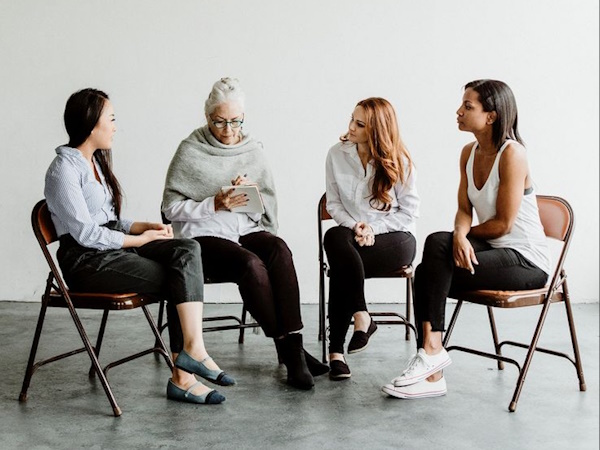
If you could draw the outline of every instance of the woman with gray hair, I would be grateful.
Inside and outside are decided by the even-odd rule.
[[[277,203],[273,178],[265,157],[262,144],[243,131],[244,115],[244,95],[237,79],[224,77],[215,83],[205,103],[206,125],[193,131],[179,146],[172,160],[167,174],[162,206],[164,215],[172,222],[175,236],[193,238],[201,244],[204,274],[213,281],[236,283],[243,301],[248,310],[261,326],[266,336],[274,338],[279,360],[287,366],[287,383],[301,389],[310,389],[314,384],[313,376],[324,374],[329,368],[304,350],[300,331],[303,326],[301,318],[298,281],[291,253],[285,242],[277,236]],[[234,212],[235,208],[246,205],[249,199],[243,194],[234,193],[234,189],[222,190],[223,186],[256,185],[261,193],[265,213]]]

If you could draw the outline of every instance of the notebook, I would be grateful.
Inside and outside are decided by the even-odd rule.
[[[236,195],[244,193],[248,196],[248,203],[244,206],[235,207],[231,209],[232,212],[247,213],[258,213],[263,214],[265,211],[263,202],[258,187],[254,185],[240,185],[236,186],[223,186],[221,190],[225,191],[233,189],[234,193],[231,195]]]

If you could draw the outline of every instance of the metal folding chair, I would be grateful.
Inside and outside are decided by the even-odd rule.
[[[515,365],[519,371],[519,375],[512,399],[509,405],[509,411],[514,413],[533,356],[536,351],[565,358],[573,364],[577,372],[580,392],[586,389],[567,282],[566,272],[563,267],[574,229],[574,213],[568,202],[558,197],[538,195],[537,199],[541,220],[546,236],[562,243],[562,248],[549,284],[541,289],[517,291],[503,291],[481,290],[466,292],[452,293],[451,297],[459,301],[455,308],[444,339],[444,345],[448,351],[457,350],[497,360],[499,371],[504,368],[504,362]],[[486,306],[490,323],[495,353],[491,353],[457,345],[447,346],[462,306],[465,301]],[[530,342],[524,343],[507,340],[499,342],[492,308],[502,308],[507,309],[526,307],[536,305],[542,307],[534,333]],[[573,350],[573,358],[565,353],[539,347],[538,342],[550,305],[562,301],[565,305]],[[521,366],[516,360],[504,356],[501,350],[504,345],[520,347],[528,351]]]

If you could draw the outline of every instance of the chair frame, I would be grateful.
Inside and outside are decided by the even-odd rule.
[[[148,306],[162,299],[135,293],[118,294],[73,292],[69,290],[49,249],[50,245],[58,240],[56,232],[45,200],[40,200],[33,208],[31,219],[33,230],[50,270],[41,300],[41,306],[23,383],[19,398],[20,403],[27,401],[27,392],[34,374],[41,366],[81,353],[86,352],[91,360],[91,366],[88,373],[90,379],[97,375],[112,407],[114,416],[120,416],[123,412],[118,405],[107,378],[108,371],[112,368],[151,353],[163,356],[170,369],[175,368]],[[101,368],[99,358],[109,311],[114,310],[129,310],[141,307],[155,338],[155,346],[112,362]],[[35,362],[46,313],[48,307],[67,308],[83,343],[83,347]],[[92,343],[77,313],[77,309],[85,309],[104,310],[95,346]]]
[[[546,237],[562,241],[562,248],[549,284],[545,288],[522,291],[497,291],[481,290],[466,292],[452,293],[450,297],[457,300],[443,343],[448,351],[457,350],[496,360],[500,371],[504,369],[504,362],[515,365],[520,372],[509,408],[510,413],[515,411],[535,351],[564,358],[571,362],[575,367],[579,381],[580,392],[586,389],[567,282],[567,276],[563,267],[570,244],[575,223],[573,210],[567,201],[559,197],[542,195],[538,195],[537,200]],[[487,307],[495,353],[492,353],[457,345],[448,346],[462,306],[465,301],[482,305]],[[499,341],[492,308],[516,308],[541,305],[542,309],[530,343],[517,342],[508,340]],[[538,347],[538,343],[550,304],[564,301],[573,349],[573,357],[563,352]],[[528,349],[522,366],[515,360],[502,355],[501,349],[505,345]]]
[[[238,344],[244,344],[245,330],[248,328],[252,328],[255,333],[259,333],[260,325],[254,321],[247,322],[247,317],[248,313],[245,305],[242,303],[242,311],[240,316],[229,315],[213,316],[203,317],[203,322],[213,322],[230,321],[234,322],[233,324],[221,325],[206,327],[203,328],[203,332],[208,332],[228,330],[239,330]],[[165,301],[162,300],[159,307],[158,324],[158,328],[161,334],[168,325],[164,318]],[[228,283],[228,281],[215,281],[205,276],[204,281],[204,285],[211,284]],[[161,211],[161,219],[164,224],[171,224],[171,221],[166,218],[165,214]]]
[[[327,328],[326,321],[327,317],[326,306],[326,283],[325,279],[329,276],[329,267],[325,259],[325,254],[323,244],[323,222],[332,219],[326,208],[326,194],[322,194],[318,204],[317,215],[319,254],[319,327],[318,339],[322,344],[322,362],[327,363]],[[416,327],[410,322],[411,314],[412,300],[414,289],[414,272],[412,263],[396,271],[375,278],[406,278],[406,315],[396,312],[368,312],[376,324],[401,325],[405,325],[405,340],[410,340],[410,330],[416,335]],[[388,318],[380,321],[377,317]]]

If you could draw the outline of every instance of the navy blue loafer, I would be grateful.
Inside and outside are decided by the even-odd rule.
[[[198,404],[219,404],[225,401],[225,397],[216,390],[211,390],[201,395],[196,395],[192,393],[193,390],[200,382],[195,383],[187,390],[182,389],[173,383],[171,378],[169,380],[167,390],[167,397],[168,399],[182,402]]]
[[[195,374],[209,381],[222,386],[230,386],[236,384],[235,379],[228,375],[223,370],[210,370],[205,366],[204,362],[212,359],[210,356],[201,361],[199,361],[193,358],[183,349],[178,356],[174,363],[176,367],[189,373]]]

